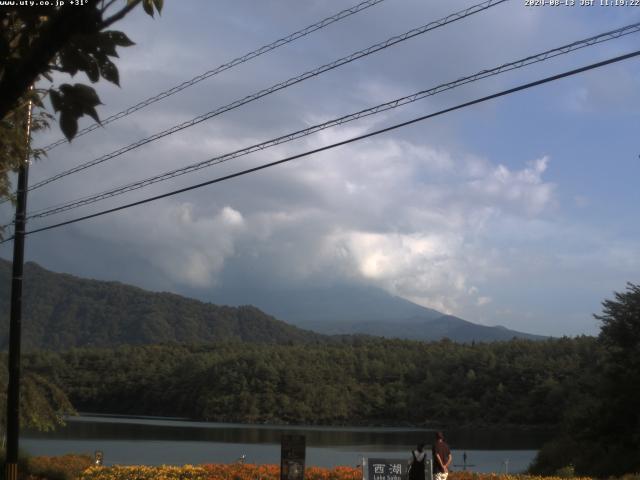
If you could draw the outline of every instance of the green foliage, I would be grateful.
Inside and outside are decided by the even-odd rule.
[[[63,349],[88,345],[105,347],[126,344],[148,344],[174,342],[240,341],[285,343],[290,342],[316,342],[324,337],[293,327],[249,306],[235,308],[208,304],[169,293],[155,293],[114,282],[103,282],[81,279],[68,275],[49,272],[32,263],[26,263],[25,268],[25,279],[23,291],[23,322],[22,345],[25,350],[32,348]],[[10,263],[0,259],[0,281],[0,297],[0,345],[7,346],[8,338],[10,287]]]
[[[64,416],[76,414],[76,413],[64,392],[58,386],[48,379],[31,371],[22,371],[20,401],[20,422],[23,427],[44,431],[52,430],[60,425],[64,425]],[[5,355],[0,363],[0,412],[6,412],[7,390],[8,380]],[[0,431],[4,432],[6,427],[6,415],[0,415]]]
[[[173,416],[215,421],[326,424],[490,424],[551,425],[559,420],[564,409],[575,401],[572,388],[586,365],[594,359],[596,339],[586,338],[539,341],[519,340],[488,344],[462,345],[445,342],[429,343],[395,340],[355,338],[294,345],[279,344],[224,342],[213,344],[124,346],[113,349],[82,348],[61,352],[33,352],[24,358],[25,365],[61,386],[78,409],[86,411],[138,415]],[[471,367],[477,376],[471,381],[466,373]],[[558,388],[563,402],[557,403]]]
[[[101,103],[96,93],[92,88],[82,84],[77,84],[73,85],[63,84],[58,91],[54,90],[50,92],[52,105],[55,111],[60,113],[60,126],[66,137],[70,139],[74,137],[77,132],[77,119],[83,115],[88,115],[98,122],[100,121],[95,107]]]
[[[562,436],[542,448],[534,465],[533,472],[540,473],[562,467],[569,461],[573,463],[578,474],[602,477],[617,476],[640,471],[640,402],[640,302],[640,286],[629,283],[626,293],[615,293],[615,300],[604,300],[603,313],[595,316],[602,324],[597,346],[601,352],[591,363],[582,376],[580,395],[576,397],[577,401],[564,411]]]
[[[555,476],[561,478],[573,478],[576,476],[575,471],[575,467],[571,464],[568,465],[559,469],[555,472]]]
[[[622,362],[623,366],[622,370],[628,370],[628,367],[634,366],[639,359],[636,355],[640,344],[640,285],[628,284],[626,293],[615,293],[615,300],[604,300],[603,305],[603,315],[594,315],[602,324],[599,340],[607,347],[612,363]]]
[[[160,13],[164,2],[160,0],[129,0],[119,7],[112,1],[87,0],[81,8],[75,8],[37,5],[6,7],[0,8],[0,197],[10,198],[8,173],[27,158],[25,130],[26,110],[29,100],[33,100],[36,108],[34,115],[34,129],[46,127],[51,116],[44,111],[43,100],[48,94],[54,111],[59,113],[59,121],[62,131],[69,141],[74,137],[78,129],[78,119],[86,114],[99,123],[98,114],[95,107],[101,103],[94,89],[81,83],[54,85],[30,93],[30,88],[38,82],[41,86],[43,79],[53,82],[52,73],[59,72],[74,76],[78,73],[84,73],[93,84],[102,78],[119,86],[119,72],[112,58],[118,57],[117,48],[130,46],[134,44],[123,32],[107,30],[109,26],[121,19],[140,3],[148,14]],[[37,158],[41,151],[33,151],[29,158]]]

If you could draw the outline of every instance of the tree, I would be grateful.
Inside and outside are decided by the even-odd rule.
[[[555,440],[542,448],[532,468],[532,473],[550,474],[570,464],[574,465],[577,474],[603,477],[618,476],[628,473],[640,472],[640,403],[640,286],[628,282],[626,293],[615,293],[615,299],[603,301],[603,314],[593,316],[601,322],[601,331],[598,337],[598,344],[601,354],[594,353],[594,360],[590,371],[584,373],[578,401],[572,404],[565,413],[562,432]]]
[[[119,86],[119,72],[112,59],[118,56],[116,47],[126,47],[135,44],[122,32],[107,29],[140,4],[150,16],[161,12],[164,0],[127,0],[124,6],[117,7],[116,0],[85,0],[83,5],[70,5],[68,1],[57,6],[24,6],[4,7],[0,12],[0,197],[10,197],[8,174],[26,158],[38,158],[43,152],[32,150],[28,152],[25,136],[26,107],[31,99],[39,110],[35,113],[33,126],[37,129],[46,127],[51,116],[42,111],[44,97],[48,96],[54,112],[58,113],[60,128],[69,141],[77,134],[79,118],[86,115],[100,122],[96,108],[101,102],[93,87],[81,83],[53,85],[53,72],[74,76],[79,72],[84,72],[93,84],[102,78]],[[45,79],[50,85],[41,86]],[[34,84],[39,88],[30,90]]]
[[[609,461],[601,466],[601,475],[620,475],[625,473],[640,472],[640,391],[640,286],[628,282],[626,293],[615,293],[615,300],[604,300],[603,305],[603,315],[594,315],[602,324],[598,339],[604,348],[605,354],[599,391],[600,397],[595,423],[590,433],[593,440],[602,446]]]
[[[56,385],[42,376],[32,372],[26,372],[22,380],[22,389],[20,397],[20,423],[25,427],[45,431],[51,430],[60,425],[64,425],[64,416],[77,414],[64,392]],[[2,368],[0,372],[0,411],[6,411],[6,391],[7,379],[6,368]],[[0,415],[0,431],[3,437],[6,427],[4,415]]]

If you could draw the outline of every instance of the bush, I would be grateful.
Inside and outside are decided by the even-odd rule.
[[[575,476],[575,467],[570,464],[566,466],[561,468],[556,471],[555,476],[562,478],[574,478]]]
[[[90,455],[68,454],[61,456],[46,456],[30,457],[26,462],[27,480],[75,480],[87,469],[93,464],[93,459]]]

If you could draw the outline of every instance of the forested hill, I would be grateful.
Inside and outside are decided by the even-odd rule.
[[[24,370],[43,376],[63,389],[77,410],[104,413],[185,417],[201,420],[258,423],[399,425],[474,424],[556,425],[564,411],[577,405],[602,358],[594,338],[558,339],[541,341],[515,340],[507,342],[459,344],[449,341],[433,343],[361,337],[319,345],[278,345],[238,343],[199,345],[127,346],[106,349],[84,348],[61,352],[31,352],[23,357]]]
[[[251,306],[231,307],[213,305],[169,293],[155,293],[119,283],[83,279],[70,275],[51,272],[33,263],[25,263],[24,275],[22,344],[24,348],[64,349],[80,346],[94,346],[107,347],[125,344],[152,344],[172,342],[186,343],[220,341],[239,341],[283,344],[317,342],[327,339],[327,337],[286,324]],[[11,263],[0,259],[0,344],[4,350],[8,342],[8,335]]]

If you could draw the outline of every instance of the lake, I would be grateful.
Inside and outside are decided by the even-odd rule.
[[[103,452],[105,465],[122,464],[173,465],[234,462],[244,455],[247,463],[263,463],[280,464],[280,438],[283,433],[305,434],[307,446],[307,465],[330,467],[341,465],[353,466],[360,464],[363,457],[384,457],[408,459],[411,451],[419,442],[431,443],[434,430],[414,428],[284,426],[196,422],[174,419],[83,415],[69,419],[66,426],[54,432],[23,432],[19,447],[33,455],[61,455],[67,453],[94,453],[97,449]],[[521,472],[525,470],[542,444],[551,437],[549,432],[518,429],[479,428],[446,430],[445,435],[453,453],[455,470],[462,470],[463,454],[466,453],[468,469],[479,472]]]

